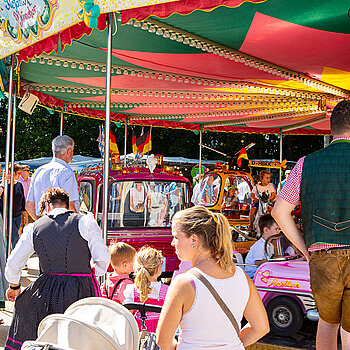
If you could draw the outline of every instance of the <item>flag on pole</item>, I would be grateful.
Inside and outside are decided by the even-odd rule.
[[[97,140],[95,141],[98,141],[98,146],[102,159],[104,156],[104,128],[101,124],[99,127],[99,135]]]
[[[150,130],[145,133],[144,133],[142,128],[142,132],[140,136],[137,140],[136,143],[137,147],[141,154],[144,154],[148,152],[152,149],[151,133],[152,125],[150,129]]]
[[[119,154],[119,150],[116,142],[115,137],[112,133],[111,131],[110,134],[110,153],[112,153]]]
[[[241,167],[242,158],[243,159],[249,160],[248,159],[247,153],[245,148],[242,148],[238,156],[237,161],[238,166]]]
[[[133,154],[135,154],[136,155],[138,151],[137,144],[136,145],[137,141],[137,140],[134,130],[134,128],[132,128],[132,150]]]

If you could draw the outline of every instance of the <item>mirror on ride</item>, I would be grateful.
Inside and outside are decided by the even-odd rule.
[[[111,183],[109,187],[109,201],[108,228],[115,228],[128,227],[133,228],[150,227],[170,227],[171,223],[171,219],[176,212],[188,207],[189,199],[189,195],[188,184],[180,182],[154,181],[146,180],[138,181],[116,181]],[[99,205],[99,211],[98,218],[102,217],[102,205]]]
[[[199,205],[208,206],[214,206],[218,199],[220,191],[221,183],[221,179],[219,175],[214,173],[210,173],[205,175],[201,182],[200,188],[194,200],[194,204]]]
[[[294,245],[287,239],[283,233],[269,237],[265,242],[265,253],[267,260],[272,261],[281,261],[295,259],[301,257],[300,253]]]
[[[80,210],[83,212],[93,212],[93,186],[91,182],[87,181],[82,181],[80,185]]]

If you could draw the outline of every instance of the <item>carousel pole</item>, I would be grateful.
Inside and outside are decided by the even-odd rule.
[[[4,176],[8,175],[9,167],[10,152],[11,134],[11,119],[13,104],[12,106],[13,98],[13,90],[14,62],[15,58],[12,54],[11,60],[11,64],[9,80],[9,85],[8,108],[7,129],[6,144],[5,165],[5,169],[3,175]],[[4,185],[3,199],[4,203],[3,204],[3,238],[5,253],[4,251],[6,257],[6,246],[7,228],[8,212],[7,214],[8,202],[8,190],[7,181],[4,181],[5,187]]]
[[[8,219],[9,220],[8,227],[8,234],[9,240],[8,238],[7,256],[9,256],[11,252],[12,233],[13,221],[12,222],[13,216],[13,203],[14,197],[13,199],[14,187],[14,162],[15,146],[15,142],[16,120],[16,83],[14,83],[13,105],[12,130],[11,156],[11,169],[10,192],[9,214]]]
[[[63,124],[64,120],[63,119],[64,113],[64,109],[62,109],[60,115],[60,136],[64,135],[63,134]]]
[[[126,117],[125,124],[124,142],[124,166],[128,165],[127,164],[127,133],[128,121],[128,117]]]
[[[113,25],[112,17],[113,13],[108,13],[108,39],[107,44],[106,81],[106,100],[105,107],[106,105],[105,116],[105,139],[104,162],[103,185],[103,209],[102,213],[103,221],[102,220],[103,238],[107,244],[108,208],[108,196],[109,174],[109,170],[110,166],[109,162],[110,146],[110,125],[111,103],[111,80],[112,58],[112,23]]]
[[[200,138],[199,146],[200,144],[199,151],[199,180],[198,180],[199,182],[201,178],[202,166],[202,144],[203,130],[203,126],[204,125],[200,124],[199,136]]]
[[[283,159],[283,132],[281,128],[280,131],[280,147],[279,151],[280,155],[280,163],[282,163]],[[279,171],[279,186],[277,187],[281,188],[282,174],[282,168],[280,168]]]
[[[330,144],[331,140],[331,136],[329,135],[324,135],[324,148],[328,146]]]
[[[8,283],[5,278],[4,275],[6,260],[6,248],[7,226],[7,214],[8,194],[8,190],[7,181],[4,181],[3,204],[3,213],[2,220],[3,218],[2,236],[2,240],[0,240],[0,244],[2,243],[0,250],[0,254],[1,290],[0,301],[3,307],[5,306],[5,292],[8,287]],[[14,62],[15,58],[13,54],[11,57],[11,64],[9,78],[9,85],[8,108],[7,129],[6,144],[5,165],[5,169],[3,175],[4,176],[8,175],[9,165],[10,152],[11,130],[11,119],[13,104],[12,106],[13,98],[13,89],[14,67]]]

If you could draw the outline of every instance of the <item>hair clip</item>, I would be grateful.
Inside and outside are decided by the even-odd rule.
[[[214,219],[215,223],[218,223],[218,219],[216,215],[215,214],[214,212],[213,215],[213,221]]]

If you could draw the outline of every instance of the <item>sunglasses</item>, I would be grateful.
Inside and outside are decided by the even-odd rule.
[[[22,173],[24,171],[28,171],[29,172],[31,170],[27,169],[22,169]]]

